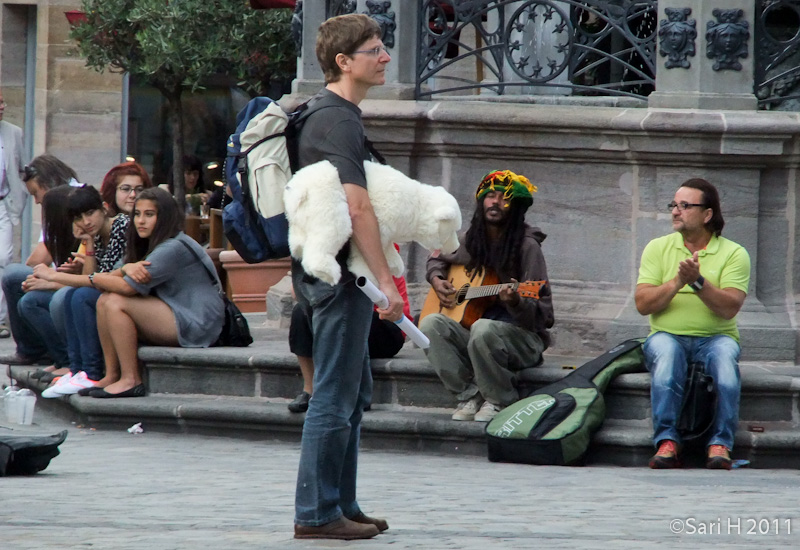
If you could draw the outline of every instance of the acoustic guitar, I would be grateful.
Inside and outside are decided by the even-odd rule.
[[[497,275],[485,269],[482,276],[478,275],[472,276],[468,275],[463,265],[451,265],[447,278],[456,289],[454,297],[456,305],[450,309],[442,306],[435,291],[431,288],[427,296],[420,314],[420,322],[426,316],[433,313],[440,313],[468,328],[481,317],[486,309],[493,304],[496,296],[505,288],[511,288],[517,291],[521,297],[539,299],[539,291],[548,283],[544,281],[531,281],[512,283],[498,283]]]

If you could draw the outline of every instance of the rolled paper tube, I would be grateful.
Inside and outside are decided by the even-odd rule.
[[[385,309],[389,304],[388,300],[384,293],[365,277],[361,276],[356,279],[356,284],[367,296],[375,304],[381,309]],[[395,322],[404,333],[421,349],[427,349],[430,344],[429,339],[403,314],[401,319]]]

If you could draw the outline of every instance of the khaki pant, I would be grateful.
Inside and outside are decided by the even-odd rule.
[[[500,406],[506,406],[519,400],[519,394],[513,383],[515,372],[536,366],[541,363],[544,346],[540,337],[529,331],[506,322],[483,319],[476,321],[469,330],[442,314],[432,314],[425,317],[420,324],[420,329],[430,340],[430,347],[425,351],[428,359],[447,389],[454,394],[459,401],[465,401],[480,393],[484,399]]]

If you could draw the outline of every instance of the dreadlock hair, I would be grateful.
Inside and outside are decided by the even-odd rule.
[[[520,255],[521,243],[524,237],[525,217],[528,205],[515,200],[510,201],[501,242],[493,243],[489,241],[482,199],[478,202],[468,231],[465,236],[465,247],[470,256],[470,260],[464,268],[470,276],[483,275],[486,269],[493,269],[501,281],[506,280],[512,276],[518,277],[520,272]]]

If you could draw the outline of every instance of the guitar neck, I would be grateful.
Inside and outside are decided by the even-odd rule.
[[[469,287],[466,292],[464,298],[466,300],[497,295],[505,288],[513,288],[515,291],[519,283],[503,283],[499,284],[481,286]]]

